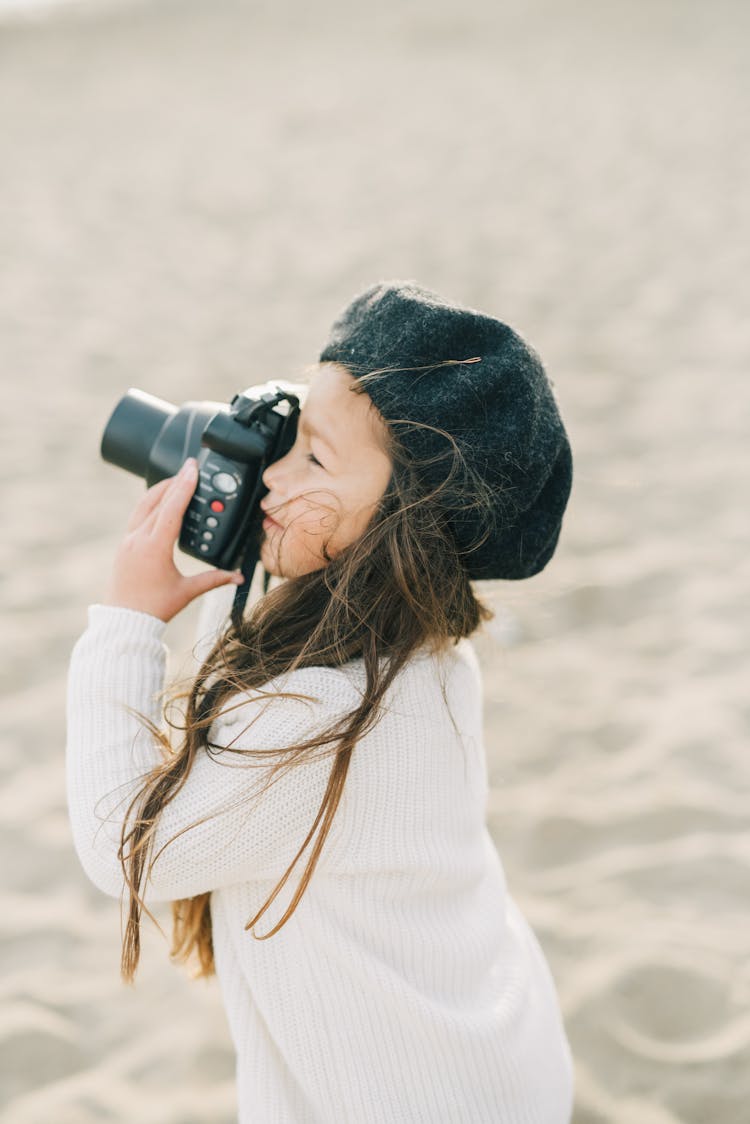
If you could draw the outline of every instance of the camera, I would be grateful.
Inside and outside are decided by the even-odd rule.
[[[198,461],[198,484],[183,519],[178,544],[181,551],[225,570],[241,568],[246,582],[236,590],[243,606],[258,558],[263,514],[258,505],[267,492],[261,477],[267,466],[285,455],[296,440],[297,421],[308,387],[277,380],[251,387],[234,396],[229,405],[211,401],[189,401],[179,407],[136,388],[130,388],[116,406],[105,426],[100,449],[102,459],[145,479],[147,487],[177,473],[188,456]]]

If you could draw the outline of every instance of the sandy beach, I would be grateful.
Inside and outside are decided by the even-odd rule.
[[[120,907],[89,884],[73,852],[65,801],[65,681],[70,650],[104,588],[109,566],[143,482],[100,461],[100,434],[117,400],[133,385],[170,401],[219,400],[274,376],[294,380],[316,358],[333,317],[355,292],[379,278],[408,278],[508,321],[537,348],[550,373],[572,443],[576,476],[558,551],[545,572],[527,581],[483,586],[498,615],[474,640],[484,673],[486,743],[491,775],[490,823],[514,895],[537,933],[555,976],[576,1064],[576,1124],[740,1124],[750,1114],[750,750],[749,290],[750,74],[746,61],[750,8],[738,2],[582,3],[381,3],[361,12],[348,3],[291,1],[272,10],[229,0],[163,0],[153,3],[59,6],[44,19],[25,20],[0,11],[0,322],[4,434],[0,447],[6,533],[0,541],[1,674],[0,1118],[10,1124],[227,1124],[236,1118],[233,1052],[215,980],[194,982],[169,963],[167,940],[149,923],[135,989],[120,984]],[[201,606],[196,602],[167,626],[171,674],[188,668]]]

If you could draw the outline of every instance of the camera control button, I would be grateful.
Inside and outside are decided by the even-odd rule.
[[[218,526],[218,521],[215,517],[211,516],[206,518],[205,522],[207,527],[214,527]]]
[[[212,484],[216,490],[225,494],[233,494],[237,489],[237,482],[235,478],[232,474],[225,472],[220,472],[213,475],[212,480]]]
[[[210,502],[210,506],[211,510],[218,513],[225,511],[225,505],[223,501],[216,499]]]
[[[204,540],[209,541],[213,539],[213,533],[209,531],[207,531],[203,533],[202,537]]]
[[[200,543],[200,551],[205,553],[209,551],[210,548],[208,544],[204,543]]]

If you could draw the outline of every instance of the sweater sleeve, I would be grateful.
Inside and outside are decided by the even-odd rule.
[[[262,792],[275,757],[255,758],[228,749],[283,749],[306,740],[361,702],[348,678],[336,668],[303,668],[270,681],[263,691],[285,690],[310,696],[302,699],[232,696],[210,728],[210,739],[220,751],[200,749],[181,789],[161,812],[151,854],[157,856],[151,878],[140,887],[147,903],[189,897],[240,881],[279,878],[294,857],[313,824],[326,788],[334,758],[319,756],[328,747],[314,751],[314,758],[278,774],[267,790]],[[88,626],[73,647],[68,670],[66,765],[68,809],[76,851],[86,874],[103,892],[119,898],[125,881],[117,854],[127,808],[147,771],[163,757],[150,732],[125,707],[132,707],[160,726],[161,707],[158,697],[163,688],[168,650],[162,639],[166,624],[150,614],[113,606],[91,605],[88,609]],[[299,863],[309,855],[309,844]]]

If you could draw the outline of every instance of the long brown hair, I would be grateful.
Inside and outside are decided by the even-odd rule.
[[[167,736],[143,715],[138,715],[163,749],[163,760],[146,775],[125,816],[118,855],[130,893],[121,964],[122,980],[133,983],[140,955],[140,924],[142,909],[158,924],[141,897],[141,886],[157,858],[149,853],[161,812],[180,790],[198,753],[218,748],[209,741],[208,729],[232,696],[237,696],[236,706],[275,677],[298,668],[314,666],[340,667],[356,657],[363,660],[367,683],[359,705],[326,730],[298,746],[267,750],[232,750],[253,757],[277,756],[263,792],[280,770],[304,763],[318,747],[326,747],[333,760],[326,792],[305,841],[265,903],[244,927],[251,930],[276,898],[317,831],[304,873],[285,914],[269,932],[254,938],[269,939],[288,921],[312,877],[339,803],[355,745],[378,720],[380,704],[394,678],[416,650],[426,644],[439,654],[492,618],[494,612],[476,597],[447,523],[457,494],[462,508],[489,515],[491,505],[483,482],[470,476],[455,440],[444,430],[429,426],[445,440],[446,482],[430,493],[420,483],[420,464],[405,449],[398,436],[412,422],[390,420],[382,438],[393,465],[391,479],[364,533],[337,555],[316,571],[287,579],[253,604],[236,630],[230,621],[215,641],[188,692],[174,692],[163,707],[167,724],[185,734],[180,747],[173,749]],[[172,903],[173,933],[171,959],[184,963],[197,959],[193,977],[210,976],[214,971],[209,892]],[[179,727],[167,717],[169,705],[186,698],[184,726]],[[368,380],[388,372],[372,372],[358,379],[351,389],[364,393]]]

